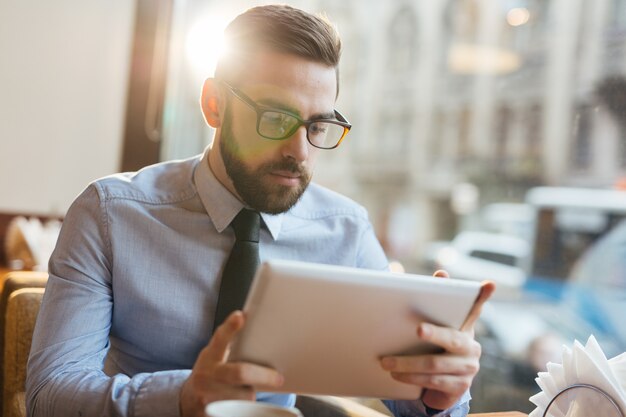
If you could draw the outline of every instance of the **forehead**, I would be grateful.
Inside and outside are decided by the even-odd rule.
[[[327,112],[333,109],[336,97],[337,85],[335,68],[294,55],[275,52],[258,52],[253,55],[248,63],[239,74],[238,87],[243,90],[255,100],[268,100],[281,103],[299,110],[303,117],[307,117],[307,113]]]

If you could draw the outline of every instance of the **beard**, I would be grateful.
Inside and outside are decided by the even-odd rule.
[[[223,123],[219,146],[221,154],[226,171],[233,183],[235,189],[245,204],[258,211],[273,214],[277,214],[285,212],[298,202],[311,180],[311,174],[303,166],[288,158],[278,161],[265,163],[255,169],[250,169],[241,157],[240,149],[232,130],[232,122],[231,113],[227,111],[227,115]],[[264,180],[275,171],[287,171],[298,175],[299,184],[295,187],[272,183]]]

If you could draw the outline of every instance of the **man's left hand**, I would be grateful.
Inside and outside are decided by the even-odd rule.
[[[491,282],[484,282],[476,301],[465,322],[460,330],[438,326],[428,323],[420,323],[417,328],[417,334],[420,339],[438,346],[445,350],[442,353],[412,356],[391,356],[382,358],[381,364],[384,370],[390,371],[393,378],[399,381],[419,386],[425,389],[422,396],[423,403],[431,408],[444,410],[454,405],[470,387],[474,377],[479,369],[479,361],[481,353],[481,346],[474,338],[474,325],[479,316],[483,305],[495,290],[495,285]],[[447,278],[447,273],[439,271],[434,275]]]

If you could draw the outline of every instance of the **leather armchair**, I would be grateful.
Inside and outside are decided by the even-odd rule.
[[[36,319],[44,292],[44,288],[22,288],[11,293],[8,299],[6,313],[5,332],[3,390],[3,417],[26,417],[25,396],[25,390],[26,368]]]
[[[11,367],[21,365],[13,362],[6,362],[6,347],[8,308],[9,301],[12,295],[18,290],[26,288],[38,288],[43,289],[46,284],[48,276],[46,272],[26,271],[12,271],[5,275],[0,282],[0,288],[2,288],[0,295],[0,356],[0,397],[0,410],[5,409],[4,388],[6,378],[6,363],[10,364]],[[20,326],[24,326],[24,328],[14,329],[10,335],[13,350],[17,348],[16,343],[22,343],[14,338],[19,336],[15,333],[19,330],[27,329],[31,324],[34,328],[35,313],[32,317],[32,323],[29,321],[19,322]],[[23,367],[21,371],[25,376],[25,368],[30,346],[31,335],[27,334],[28,346],[21,346],[27,349],[24,353],[26,355],[18,357],[23,360]],[[31,305],[38,313],[39,305]],[[23,315],[23,312],[20,311],[20,317],[30,318]],[[14,374],[9,377],[21,379]],[[17,317],[13,315],[10,320],[14,320]],[[12,368],[13,373],[19,368]],[[17,325],[17,323],[12,323],[12,325]],[[14,310],[13,314],[18,313]],[[13,401],[8,398],[7,401]],[[24,308],[23,304],[20,308]],[[32,327],[30,331],[32,334]]]

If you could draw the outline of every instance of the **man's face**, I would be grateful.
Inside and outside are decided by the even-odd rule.
[[[247,205],[261,211],[276,214],[287,210],[296,203],[308,185],[311,179],[311,172],[302,165],[291,159],[285,158],[275,161],[264,162],[255,168],[250,168],[240,156],[241,152],[238,142],[232,130],[232,115],[227,112],[225,122],[221,132],[220,151],[226,171],[232,182],[237,193]],[[263,178],[272,178],[273,173],[282,172],[283,176],[294,178],[293,183],[288,185],[275,181],[268,181]]]
[[[274,214],[286,211],[296,203],[310,182],[315,160],[319,150],[308,143],[304,126],[300,127],[291,137],[283,140],[272,140],[261,137],[256,130],[256,111],[227,91],[227,103],[224,119],[216,135],[217,147],[221,156],[222,167],[212,167],[216,175],[224,185],[241,198],[244,203],[257,210]],[[235,85],[259,105],[295,113],[305,120],[319,117],[333,112],[336,93],[336,69],[291,55],[269,52],[256,54],[253,64],[246,69]]]

